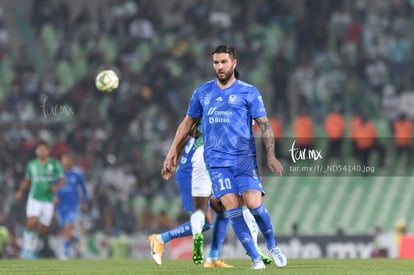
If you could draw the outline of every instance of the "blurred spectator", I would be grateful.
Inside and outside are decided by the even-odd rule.
[[[301,148],[312,148],[314,135],[314,127],[312,118],[308,113],[306,109],[302,109],[301,114],[297,116],[294,120],[294,136],[296,141],[296,145]]]
[[[413,128],[413,123],[405,114],[401,114],[397,119],[393,121],[393,130],[395,142],[396,150],[396,154],[401,158],[404,154],[406,158],[411,159],[412,148]]]
[[[284,56],[281,50],[277,55],[274,60],[272,69],[270,74],[273,84],[274,91],[272,95],[271,101],[272,105],[271,106],[272,110],[276,110],[285,109],[288,105],[288,97],[287,92],[288,84],[288,79],[290,71],[288,60]],[[288,114],[290,110],[286,110]]]
[[[355,141],[358,155],[361,162],[361,165],[368,166],[370,165],[370,160],[372,152],[378,151],[379,155],[378,154],[379,163],[382,167],[385,163],[385,152],[383,147],[378,141],[378,137],[377,130],[373,122],[369,120],[366,116],[362,115],[360,119],[360,124],[355,127],[354,132]]]
[[[71,153],[70,152],[70,144],[67,143],[65,139],[66,139],[63,133],[60,133],[54,143],[51,148],[51,152],[50,154],[53,158],[60,159],[63,154]]]
[[[152,22],[145,18],[144,18],[142,13],[137,13],[135,17],[129,26],[129,35],[134,39],[140,40],[143,41],[148,41],[152,39],[155,34],[154,27],[152,23]]]
[[[161,231],[161,232],[166,231],[174,227],[172,226],[174,225],[170,219],[170,218],[166,212],[166,211],[163,210],[159,212],[156,218],[157,229]]]
[[[395,225],[396,238],[396,242],[398,246],[400,245],[401,237],[406,234],[407,234],[407,222],[403,219],[401,219],[397,221]]]
[[[377,226],[376,226],[374,230],[374,249],[371,254],[371,257],[376,258],[387,258],[388,256],[388,252],[386,248],[384,248],[381,242],[381,233],[382,235],[381,228]]]
[[[357,158],[358,157],[357,138],[357,132],[362,123],[361,120],[361,115],[359,110],[354,108],[353,113],[350,128],[349,132],[349,136],[351,140],[352,144],[352,155]]]
[[[328,114],[325,119],[324,124],[325,129],[328,139],[328,159],[335,158],[339,158],[341,153],[343,140],[345,129],[345,119],[342,113],[339,112],[336,107],[336,110]]]
[[[399,97],[396,93],[396,91],[395,87],[389,84],[384,87],[383,91],[382,104],[383,109],[387,117],[388,121],[391,130],[392,132],[393,126],[393,121],[398,118],[399,110],[399,105],[400,101]]]

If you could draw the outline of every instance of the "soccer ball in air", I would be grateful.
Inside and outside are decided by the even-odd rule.
[[[119,79],[116,73],[112,70],[104,70],[99,73],[96,77],[95,82],[96,87],[99,91],[106,92],[111,92],[117,88],[119,84]]]

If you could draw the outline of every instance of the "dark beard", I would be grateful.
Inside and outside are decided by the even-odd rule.
[[[231,78],[233,74],[233,71],[229,71],[225,76],[225,77],[221,79],[221,77],[220,79],[217,73],[216,76],[218,80],[222,85],[226,85]]]

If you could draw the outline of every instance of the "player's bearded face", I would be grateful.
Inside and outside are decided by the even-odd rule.
[[[233,77],[235,68],[237,63],[236,60],[232,60],[229,55],[230,54],[224,53],[218,53],[213,55],[213,65],[216,76],[220,83],[224,85]]]

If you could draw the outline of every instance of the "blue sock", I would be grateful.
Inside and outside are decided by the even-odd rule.
[[[191,225],[190,221],[188,221],[168,231],[161,234],[161,237],[165,244],[166,243],[173,239],[182,237],[187,236],[191,236],[192,234]],[[212,226],[212,224],[206,221],[203,228],[203,232],[210,229]]]
[[[261,205],[254,209],[251,209],[251,212],[255,219],[266,241],[267,247],[270,250],[276,246],[276,242],[274,236],[273,227],[271,221],[270,216],[267,210],[262,203]]]
[[[192,234],[191,227],[191,223],[188,221],[166,232],[161,234],[162,240],[163,238],[164,243],[166,243],[173,239],[182,237],[187,236],[191,236]]]
[[[221,247],[225,237],[229,220],[228,218],[225,218],[223,212],[221,212],[217,214],[217,215],[213,228],[210,250],[208,257],[214,259],[218,259]]]
[[[204,232],[210,230],[212,227],[213,229],[214,224],[206,221],[203,227],[202,232]]]
[[[68,256],[69,254],[69,250],[71,243],[71,241],[65,240],[63,243],[63,252],[65,256]]]
[[[245,249],[249,254],[253,261],[254,260],[260,257],[260,256],[256,248],[249,229],[244,219],[242,212],[242,208],[240,206],[239,208],[235,208],[228,210],[223,210],[224,217],[230,219],[233,229],[236,235]]]

